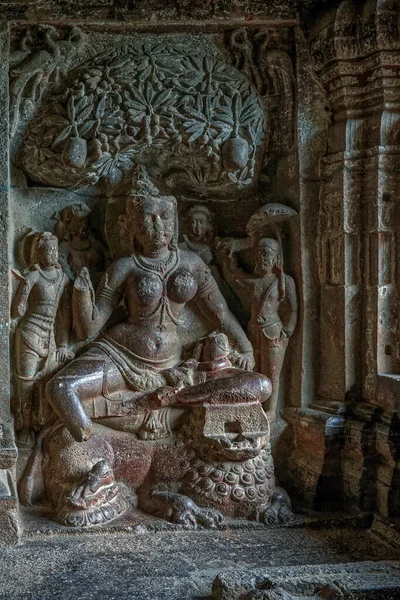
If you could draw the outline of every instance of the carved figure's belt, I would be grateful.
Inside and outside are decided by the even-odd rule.
[[[22,328],[25,330],[31,330],[37,332],[37,328],[43,332],[50,333],[51,330],[54,324],[54,317],[48,317],[35,313],[31,313],[23,323]]]

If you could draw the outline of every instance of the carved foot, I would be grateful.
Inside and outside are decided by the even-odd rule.
[[[78,485],[73,488],[71,493],[62,509],[57,513],[57,520],[65,525],[77,527],[89,526],[103,524],[117,517],[121,514],[128,508],[129,504],[127,500],[124,496],[115,480],[111,466],[106,460],[102,460],[94,465],[92,469]]]
[[[123,514],[128,509],[129,504],[125,498],[118,494],[107,501],[99,507],[78,511],[61,511],[57,514],[56,519],[57,521],[66,526],[75,527],[87,527],[97,525],[101,525],[109,522]]]
[[[168,422],[168,408],[165,409],[157,410],[146,415],[143,423],[137,433],[138,439],[150,441],[161,439],[168,437],[170,434],[170,430]]]
[[[291,522],[294,518],[291,508],[291,502],[287,493],[281,488],[277,487],[271,499],[271,503],[266,507],[260,509],[257,513],[256,520],[267,525],[279,525]]]
[[[224,519],[223,515],[217,510],[209,508],[201,508],[192,500],[186,496],[178,493],[163,491],[157,491],[152,493],[152,500],[156,509],[156,514],[174,523],[182,525],[189,529],[196,529],[200,526],[213,529],[219,528]]]

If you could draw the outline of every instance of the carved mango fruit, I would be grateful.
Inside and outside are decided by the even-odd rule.
[[[78,168],[83,167],[86,161],[87,155],[87,143],[85,139],[78,137],[72,137],[67,140],[64,150],[63,157],[63,162],[68,166]]]
[[[91,140],[88,144],[88,152],[91,158],[95,160],[102,158],[103,154],[102,146],[102,142],[98,139],[96,138]]]
[[[238,136],[226,141],[222,147],[222,156],[224,168],[228,171],[235,171],[245,167],[249,159],[249,146],[248,141]]]

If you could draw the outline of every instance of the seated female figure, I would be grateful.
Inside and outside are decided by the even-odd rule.
[[[95,304],[87,270],[83,269],[75,282],[73,302],[75,328],[82,339],[93,336],[101,330],[121,300],[125,300],[129,318],[106,331],[78,358],[72,361],[49,382],[47,389],[49,401],[76,441],[85,441],[90,437],[92,429],[91,418],[99,419],[126,415],[127,413],[170,405],[203,402],[212,391],[212,402],[264,401],[271,391],[268,379],[249,372],[254,366],[252,347],[236,319],[230,312],[207,266],[195,253],[178,249],[176,198],[161,195],[149,181],[139,182],[138,187],[127,199],[127,216],[134,238],[135,251],[132,256],[117,260],[109,267],[98,289]],[[219,329],[227,335],[234,352],[232,361],[240,370],[234,368],[207,372],[198,370],[192,360],[182,364],[182,345],[178,333],[179,318],[187,301],[195,304],[213,324],[213,329]],[[183,393],[183,389],[193,385],[190,394]]]
[[[96,523],[111,519],[126,508],[112,469],[113,451],[105,438],[93,434],[93,420],[112,428],[130,432],[130,420],[134,421],[136,416],[166,406],[183,406],[196,404],[263,403],[271,394],[271,383],[266,377],[250,372],[254,365],[252,347],[236,319],[230,312],[207,266],[195,253],[178,249],[177,211],[175,198],[160,195],[157,189],[147,181],[141,182],[127,200],[126,218],[135,241],[133,255],[116,260],[106,271],[95,298],[87,270],[83,269],[75,280],[73,295],[74,328],[82,339],[93,338],[103,327],[123,298],[129,315],[126,319],[104,332],[77,358],[72,361],[48,382],[46,392],[52,407],[73,438],[66,431],[54,430],[49,436],[45,479],[48,498],[57,509],[57,519],[68,524]],[[196,359],[182,361],[182,343],[178,333],[179,318],[185,306],[189,302],[206,316],[215,329],[226,335],[233,350],[229,356],[199,363]]]

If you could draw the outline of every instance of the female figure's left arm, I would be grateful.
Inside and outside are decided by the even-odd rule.
[[[74,353],[68,348],[70,335],[72,327],[72,313],[71,298],[72,292],[71,285],[67,276],[64,274],[64,288],[59,302],[56,321],[57,325],[56,330],[56,334],[58,345],[56,353],[56,359],[58,363],[62,363],[69,359],[74,358]]]
[[[198,282],[198,291],[193,301],[201,311],[219,330],[227,335],[232,346],[238,353],[237,357],[233,361],[237,367],[248,370],[252,370],[254,366],[254,359],[252,347],[245,333],[237,320],[230,311],[225,300],[212,276],[209,268],[201,261],[196,270]]]

